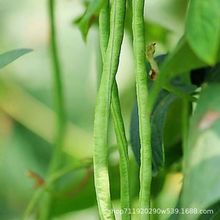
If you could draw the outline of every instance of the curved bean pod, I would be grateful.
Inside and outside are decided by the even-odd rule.
[[[111,11],[110,22],[110,32],[107,49],[105,55],[102,76],[100,86],[98,93],[96,107],[95,111],[94,132],[94,171],[95,185],[99,210],[100,215],[101,219],[115,219],[112,210],[110,191],[109,181],[108,166],[108,150],[107,145],[108,127],[110,110],[112,91],[113,84],[115,80],[115,76],[118,68],[121,46],[123,38],[124,28],[124,21],[126,4],[126,0],[114,0]]]
[[[121,111],[120,101],[118,93],[117,83],[115,79],[113,86],[112,93],[111,108],[111,112],[113,120],[114,128],[118,144],[120,157],[120,185],[121,205],[121,209],[124,210],[130,208],[130,204],[129,181],[129,168],[128,147],[127,140],[125,130],[123,119]],[[100,44],[103,62],[104,62],[105,53],[107,48],[109,37],[110,24],[109,19],[109,2],[107,2],[107,3],[100,12],[99,21]],[[129,212],[126,213],[122,215],[122,220],[129,220],[130,216]]]

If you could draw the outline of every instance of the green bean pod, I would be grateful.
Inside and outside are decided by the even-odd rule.
[[[152,167],[151,162],[152,158],[151,145],[150,115],[150,110],[148,107],[148,96],[147,79],[145,63],[145,48],[146,46],[145,41],[144,18],[144,0],[135,0],[132,2],[133,14],[132,26],[133,28],[133,43],[135,59],[136,67],[136,87],[138,107],[139,121],[140,138],[141,148],[141,155],[140,178],[140,185],[139,204],[139,208],[150,208],[150,193],[152,174]],[[144,219],[145,220],[149,219],[149,215],[140,215],[140,219]]]
[[[117,85],[115,81],[113,88],[112,99],[111,108],[111,112],[113,120],[114,128],[119,149],[120,160],[119,164],[120,168],[120,185],[121,205],[121,209],[124,211],[129,209],[130,207],[130,200],[129,179],[129,170],[128,147],[123,120],[121,112],[120,102],[119,98]],[[122,220],[129,220],[130,216],[129,212],[125,212],[122,216]]]
[[[129,177],[129,168],[128,147],[127,140],[125,130],[123,119],[121,111],[120,101],[118,93],[117,83],[115,79],[113,86],[112,93],[111,108],[111,112],[113,120],[114,128],[119,149],[120,161],[120,185],[121,205],[121,209],[124,210],[130,208]],[[110,17],[109,12],[109,3],[107,0],[107,3],[100,12],[99,21],[100,44],[103,62],[104,62],[105,53],[107,48],[109,37],[110,24],[109,17]],[[129,212],[126,212],[126,213],[122,215],[122,220],[129,220],[130,216]]]
[[[94,130],[94,172],[95,184],[98,206],[101,219],[115,219],[112,209],[108,169],[108,150],[107,143],[108,129],[110,110],[111,103],[112,89],[117,71],[119,62],[119,59],[124,30],[124,20],[125,16],[126,0],[114,0],[111,10],[110,21],[110,32],[107,49],[104,58],[104,60],[102,76],[97,98],[95,113]]]

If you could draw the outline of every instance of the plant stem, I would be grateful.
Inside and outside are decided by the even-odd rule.
[[[54,5],[55,0],[49,0],[50,23],[51,37],[51,42],[50,40],[51,47],[52,65],[53,63],[54,73],[53,77],[54,85],[54,99],[57,116],[57,124],[56,128],[57,128],[55,141],[55,145],[56,145],[51,163],[49,169],[49,174],[54,172],[59,166],[61,161],[62,152],[62,148],[64,139],[65,129],[65,121],[66,123],[64,104],[64,98],[62,85],[60,61],[59,61],[57,44],[56,35],[55,18],[55,14],[54,10],[55,4]]]
[[[50,176],[43,186],[36,190],[27,207],[24,213],[22,220],[28,220],[34,208],[37,204],[39,200],[42,195],[47,189],[51,188],[51,185],[55,183],[57,180],[61,178],[65,175],[71,172],[81,169],[88,168],[92,166],[92,161],[88,161],[90,160],[86,161],[82,161],[78,163],[71,166],[65,167],[60,170],[57,171]]]
[[[51,55],[53,67],[54,72],[53,70],[54,97],[55,107],[57,115],[56,124],[55,144],[55,148],[52,157],[49,167],[48,172],[48,176],[49,176],[55,172],[59,167],[61,163],[62,152],[62,148],[64,143],[65,125],[65,117],[64,102],[62,85],[60,61],[58,55],[57,41],[56,36],[55,13],[55,0],[50,0],[48,1],[49,11],[49,17],[50,35],[50,39]],[[50,210],[51,196],[48,192],[45,196],[42,207],[40,211],[40,220],[46,220],[49,218]]]
[[[95,111],[94,132],[94,173],[95,185],[100,217],[104,220],[109,219],[115,219],[112,209],[108,169],[108,152],[107,143],[108,129],[110,110],[112,91],[113,84],[115,80],[115,76],[117,72],[122,41],[123,39],[126,2],[125,0],[114,0],[111,11],[110,22],[110,32],[108,44],[104,60],[103,71],[100,85],[98,93],[96,107]]]
[[[152,162],[151,139],[150,114],[151,109],[149,107],[147,102],[149,97],[148,95],[147,80],[146,70],[145,63],[145,42],[144,19],[144,0],[134,0],[133,3],[133,20],[132,24],[133,30],[133,36],[134,40],[133,43],[135,59],[136,67],[136,82],[137,98],[139,119],[139,123],[141,151],[140,181],[139,207],[140,208],[150,208],[150,197],[152,174]],[[140,219],[144,219],[145,220],[149,219],[149,215],[140,215]]]
[[[44,191],[44,188],[39,188],[33,195],[33,196],[28,204],[27,208],[26,209],[22,218],[22,220],[28,220],[34,208],[38,202]]]
[[[51,183],[52,184],[59,179],[65,175],[69,173],[77,170],[82,169],[88,168],[92,166],[92,161],[88,160],[89,161],[81,161],[78,163],[71,166],[68,166],[61,169],[52,174],[47,181],[47,187],[50,187]]]
[[[130,200],[129,177],[129,168],[128,163],[129,165],[128,152],[128,147],[125,129],[122,115],[121,110],[120,102],[116,79],[113,85],[112,93],[111,108],[111,112],[113,120],[114,128],[118,144],[120,157],[120,185],[121,205],[121,209],[124,210],[130,208]],[[99,21],[100,44],[101,48],[102,58],[104,64],[104,59],[107,48],[109,37],[110,23],[109,2],[108,0],[106,4],[100,12]],[[129,220],[131,215],[127,212],[122,215],[122,220]]]

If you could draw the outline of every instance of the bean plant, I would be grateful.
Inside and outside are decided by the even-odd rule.
[[[89,158],[85,157],[79,158],[75,155],[67,156],[65,147],[67,142],[66,138],[69,126],[67,108],[65,101],[64,74],[59,47],[59,32],[57,28],[57,0],[48,0],[48,21],[49,35],[48,44],[51,66],[53,101],[55,112],[55,132],[52,139],[53,150],[46,173],[43,177],[30,169],[28,176],[35,180],[36,187],[22,214],[22,220],[35,219],[42,220],[61,219],[64,214],[97,206],[97,219],[106,220],[120,219],[125,220],[135,220],[164,219],[173,220],[220,219],[220,180],[219,176],[220,146],[220,7],[220,0],[199,0],[183,1],[187,9],[183,18],[184,28],[174,42],[169,42],[161,36],[169,38],[170,30],[156,24],[150,24],[149,16],[152,4],[144,0],[99,0],[83,1],[84,12],[71,23],[82,34],[82,41],[87,44],[91,28],[98,33],[98,48],[96,52],[96,57],[101,67],[96,69],[96,81],[97,87],[94,110],[93,139],[92,145],[93,153]],[[134,98],[130,96],[131,88],[121,92],[119,74],[123,74],[124,79],[128,77],[126,72],[119,71],[122,60],[123,44],[126,40],[132,50]],[[0,68],[4,67],[21,56],[32,51],[31,49],[19,49],[0,54]],[[124,111],[126,97],[132,104]],[[164,43],[170,46],[160,48]],[[83,176],[78,185],[75,183]],[[4,97],[0,90],[0,99]],[[111,146],[114,139],[115,146]],[[129,117],[129,123],[125,122]]]

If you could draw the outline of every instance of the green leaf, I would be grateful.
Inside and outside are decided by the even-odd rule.
[[[208,64],[212,65],[216,62],[219,43],[220,35],[220,12],[219,14],[220,6],[220,0],[191,0],[190,2],[187,19],[186,24],[186,36],[189,43],[193,50],[197,55],[199,57]]]
[[[165,90],[161,90],[154,107],[151,117],[151,128],[152,136],[151,134],[152,154],[152,164],[153,174],[156,175],[160,169],[164,166],[165,159],[164,154],[164,146],[163,141],[164,131],[164,127],[168,110],[170,106],[176,98],[177,97]],[[131,119],[130,135],[131,141],[132,150],[133,150],[135,157],[139,164],[140,164],[140,143],[139,132],[138,113],[137,104],[135,104],[132,114]]]
[[[151,140],[153,152],[153,171],[158,172],[161,167],[163,167],[165,161],[164,150],[163,138],[164,134],[164,129],[167,113],[170,106],[176,98],[174,95],[165,90],[161,90],[156,103],[155,104],[151,117],[152,140]]]
[[[84,40],[86,40],[88,32],[90,27],[94,21],[98,16],[101,9],[105,2],[104,0],[91,0],[86,10],[83,15],[78,18],[75,22],[78,26],[80,30]]]
[[[153,173],[155,176],[162,167],[163,167],[165,159],[164,156],[163,135],[164,137],[164,127],[166,120],[166,118],[169,108],[174,101],[177,97],[173,94],[162,88],[154,106],[151,117],[151,127],[152,133],[151,137],[152,151],[152,165]],[[131,146],[136,159],[140,165],[140,143],[139,134],[138,113],[137,104],[135,103],[131,117],[130,135],[131,141]],[[192,85],[187,82],[183,81],[183,79],[179,77],[176,77],[171,80],[170,84],[172,88],[184,94],[188,94],[194,91],[196,87]],[[157,62],[160,67],[162,64],[167,55],[161,55],[155,58]],[[149,82],[150,91],[153,86],[153,82],[149,78]],[[147,64],[147,72],[149,72],[150,68],[149,64]]]
[[[0,69],[4,67],[18,58],[22,56],[27,53],[31,52],[33,50],[29,49],[16,49],[18,50],[14,50],[6,52],[2,54],[0,54]]]
[[[211,84],[203,88],[193,116],[191,122],[189,133],[189,140],[187,149],[185,149],[184,158],[184,175],[185,173],[181,205],[184,208],[197,208],[197,210],[206,209],[220,200],[220,177],[218,168],[220,164],[220,96],[218,95],[220,92],[220,84]],[[189,220],[197,219],[198,215],[190,215]],[[181,219],[186,219],[186,216],[183,215]]]
[[[160,72],[162,74],[166,75],[166,79],[168,80],[172,77],[177,76],[175,75],[188,72],[191,70],[202,67],[207,66],[207,64],[198,58],[189,45],[185,37],[182,37],[181,39],[174,50],[168,55],[161,67]]]

